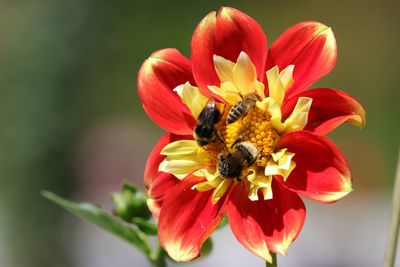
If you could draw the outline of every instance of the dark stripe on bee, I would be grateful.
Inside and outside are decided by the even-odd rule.
[[[248,104],[247,106],[244,102],[240,101],[233,106],[228,114],[227,119],[227,121],[229,124],[234,122],[236,121],[245,114],[248,110]]]

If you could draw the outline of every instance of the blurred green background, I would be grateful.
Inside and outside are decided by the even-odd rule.
[[[140,184],[146,158],[153,145],[162,132],[145,114],[137,94],[136,79],[141,63],[155,50],[167,47],[175,47],[190,57],[190,38],[197,24],[210,10],[218,10],[221,5],[236,7],[253,17],[262,25],[270,44],[289,26],[304,20],[317,20],[332,27],[338,43],[338,61],[334,70],[314,86],[335,87],[352,94],[365,106],[367,113],[367,125],[362,131],[350,126],[342,126],[330,135],[348,158],[353,171],[355,192],[378,193],[388,199],[392,184],[399,143],[399,50],[400,36],[399,1],[173,1],[102,1],[88,0],[56,1],[52,0],[32,1],[0,0],[0,230],[0,266],[11,266],[83,266],[72,260],[71,237],[75,222],[64,211],[39,196],[40,190],[47,189],[69,198],[108,203],[108,192],[117,190],[121,181],[128,179]],[[379,229],[381,235],[386,236],[386,229]]]

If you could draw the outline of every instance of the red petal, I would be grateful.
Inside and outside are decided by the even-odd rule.
[[[286,30],[272,45],[269,50],[266,68],[268,70],[277,64],[280,70],[281,70],[292,64],[295,65],[294,70],[294,82],[292,86],[286,93],[287,97],[305,89],[317,80],[331,71],[336,62],[337,53],[336,42],[332,30],[328,27],[318,22],[310,21],[306,21],[293,26]]]
[[[232,8],[222,7],[217,15],[216,11],[210,13],[200,22],[195,31],[191,43],[191,51],[192,49],[191,59],[193,66],[193,73],[197,83],[203,91],[210,93],[206,85],[215,85],[219,86],[220,82],[215,70],[213,60],[213,55],[218,55],[235,62],[241,51],[246,52],[256,66],[257,72],[259,77],[265,76],[264,69],[267,51],[267,41],[262,29],[256,21],[242,12]]]
[[[160,214],[158,227],[160,243],[174,261],[189,261],[199,256],[202,243],[207,239],[219,224],[223,217],[225,208],[225,202],[226,196],[218,201],[214,206],[211,201],[213,190],[204,192],[200,192],[195,189],[191,190],[192,186],[204,180],[205,179],[190,175],[176,185],[164,201]]]
[[[319,88],[302,92],[292,97],[284,103],[282,110],[284,118],[285,117],[289,116],[296,104],[299,97],[309,97],[313,99],[310,111],[309,112],[307,125],[304,130],[312,131],[318,134],[325,135],[344,122],[348,122],[356,126],[360,127],[364,126],[366,114],[364,109],[358,101],[350,95],[336,89],[324,88]]]
[[[183,103],[180,98],[173,90],[175,87],[188,81],[195,86],[191,71],[191,62],[186,58],[176,49],[163,49],[152,54],[143,64],[138,75],[138,87],[139,95],[142,101],[144,109],[149,116],[161,127],[167,131],[177,134],[192,134],[193,128],[195,124],[195,119],[193,119],[189,110]]]
[[[238,241],[256,255],[266,260],[268,259],[269,254],[268,250],[285,254],[289,245],[293,242],[298,235],[305,221],[306,213],[304,204],[300,197],[295,193],[290,191],[283,187],[277,182],[273,181],[272,186],[273,194],[273,198],[269,200],[264,200],[252,201],[248,199],[248,192],[244,185],[237,185],[230,195],[228,205],[228,218],[230,226],[234,234]]]
[[[158,168],[160,163],[164,160],[165,156],[161,155],[160,154],[161,150],[168,144],[171,142],[171,134],[167,133],[159,139],[159,140],[153,149],[148,157],[144,173],[144,183],[146,187],[146,188],[150,188],[151,185],[153,181],[158,175],[159,173]]]
[[[159,217],[160,210],[166,197],[180,180],[171,174],[165,173],[160,173],[156,178],[152,184],[148,192],[148,197],[147,204],[152,213],[155,218]]]
[[[336,145],[327,138],[307,131],[290,132],[281,138],[277,148],[286,148],[291,152],[295,153],[293,160],[297,165],[285,182],[281,177],[275,177],[283,184],[290,189],[308,198],[325,203],[330,203],[339,200],[352,191],[351,185],[352,183],[351,174],[346,160]]]

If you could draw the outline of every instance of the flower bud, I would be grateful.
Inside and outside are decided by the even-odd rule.
[[[127,183],[124,183],[121,192],[117,192],[112,194],[111,198],[113,203],[114,209],[114,214],[119,217],[128,222],[132,223],[133,218],[137,218],[150,219],[151,215],[146,203],[147,198],[145,194],[137,189],[136,187]]]

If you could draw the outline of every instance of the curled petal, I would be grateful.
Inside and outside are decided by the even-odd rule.
[[[336,41],[331,28],[318,22],[310,21],[297,24],[291,27],[287,30],[273,43],[268,52],[268,57],[266,65],[266,71],[278,64],[279,69],[283,69],[290,65],[294,65],[294,82],[290,88],[286,91],[286,98],[305,89],[317,80],[331,71],[336,62],[337,52]]]
[[[173,188],[179,181],[176,177],[171,174],[167,173],[160,173],[151,185],[148,191],[148,195],[147,204],[154,217],[157,218],[159,217],[160,210],[162,206],[165,199]]]
[[[215,205],[211,202],[213,191],[200,192],[192,187],[197,184],[204,181],[204,178],[197,177],[193,175],[189,175],[177,185],[173,189],[166,198],[164,202],[160,213],[158,230],[160,243],[172,259],[176,261],[188,261],[198,257],[200,254],[200,249],[203,242],[207,239],[220,223],[224,214],[226,196],[219,200]]]
[[[351,174],[346,160],[334,143],[324,136],[317,135],[313,133],[305,131],[290,132],[280,140],[278,147],[285,148],[296,155],[292,159],[297,165],[285,181],[279,176],[275,176],[280,182],[288,188],[308,198],[325,203],[330,203],[338,200],[342,198],[352,191],[352,183]]]
[[[360,103],[354,98],[348,94],[336,89],[326,88],[318,88],[302,92],[292,97],[285,102],[282,108],[283,117],[289,116],[288,115],[295,105],[296,102],[299,97],[308,97],[314,99],[308,114],[308,122],[304,130],[312,131],[318,134],[325,135],[338,126],[343,123],[346,122],[350,123],[358,127],[363,127],[366,119],[366,114],[364,109]]]
[[[273,180],[272,185],[273,198],[265,201],[261,196],[258,201],[252,201],[247,197],[248,193],[248,189],[242,184],[235,187],[229,198],[227,213],[230,226],[234,234],[238,241],[256,255],[270,262],[271,258],[269,251],[278,252],[285,255],[288,247],[295,239],[298,235],[304,223],[306,215],[305,207],[303,202],[297,194],[288,190],[277,182]]]
[[[260,26],[255,20],[243,13],[233,8],[222,7],[218,13],[214,12],[209,13],[199,24],[196,29],[192,38],[191,45],[191,59],[193,66],[193,72],[196,82],[203,91],[209,92],[207,86],[212,85],[220,86],[220,82],[214,66],[214,55],[220,56],[235,63],[241,51],[246,53],[254,64],[259,78],[264,75],[264,67],[267,50],[267,43],[266,38]],[[228,77],[232,73],[227,73]]]
[[[186,58],[176,49],[163,49],[152,54],[142,65],[138,77],[138,87],[139,95],[142,101],[144,109],[151,119],[167,131],[172,133],[184,135],[192,133],[195,121],[186,105],[182,102],[180,98],[173,90],[175,87],[188,81],[195,85],[191,71],[191,62]]]

